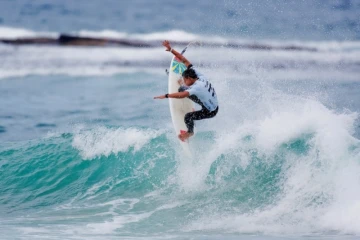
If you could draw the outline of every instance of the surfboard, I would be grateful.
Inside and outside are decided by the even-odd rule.
[[[180,99],[169,98],[169,103],[171,116],[176,135],[177,136],[183,131],[188,131],[184,121],[184,117],[186,113],[193,111],[194,107],[194,103],[190,99],[186,98]],[[178,81],[182,78],[182,73],[186,70],[186,66],[177,58],[174,56],[171,61],[170,65],[170,69],[168,73],[168,92],[171,93],[178,92],[180,85]],[[184,151],[188,156],[192,156],[190,149],[188,140],[184,142],[179,139],[179,141]],[[180,53],[184,54],[187,48],[187,47]]]

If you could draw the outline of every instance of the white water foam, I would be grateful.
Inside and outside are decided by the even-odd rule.
[[[40,37],[38,36],[45,37],[58,37],[59,35],[58,33],[52,32],[37,32],[32,30],[20,28],[16,28],[4,26],[0,26],[0,39],[14,39],[18,38],[35,37]]]
[[[0,44],[0,78],[21,77],[29,75],[50,75],[61,74],[73,76],[107,76],[125,72],[149,71],[163,73],[162,69],[167,68],[171,57],[161,46],[161,40],[165,39],[188,42],[195,41],[202,43],[209,41],[223,44],[232,40],[216,36],[208,37],[176,30],[161,33],[131,34],[109,30],[94,32],[84,30],[74,35],[98,37],[120,38],[149,41],[159,41],[159,48],[92,47],[26,46],[17,47],[10,45]],[[360,57],[359,53],[360,43],[354,42],[349,43],[343,42],[301,42],[306,47],[313,46],[322,50],[317,52],[299,51],[286,51],[282,50],[262,51],[247,49],[216,48],[200,46],[193,46],[185,55],[196,65],[201,65],[214,69],[219,69],[220,78],[226,72],[238,77],[247,77],[252,67],[266,71],[266,75],[271,74],[272,78],[281,79],[298,79],[304,77],[311,79],[326,79],[330,77],[334,79],[344,79],[352,81],[359,81],[358,77]],[[0,38],[10,38],[42,36],[42,33],[31,31],[32,30],[0,27]],[[293,43],[270,40],[267,42],[260,42],[260,44],[270,45],[275,47]],[[49,37],[59,33],[44,33]],[[239,43],[252,43],[242,40],[235,40]]]
[[[180,163],[179,183],[187,190],[201,192],[207,190],[212,186],[206,186],[206,181],[210,168],[221,155],[229,156],[223,164],[217,167],[214,180],[217,187],[221,189],[227,186],[226,179],[234,165],[245,170],[253,160],[251,155],[255,149],[265,165],[275,161],[277,155],[284,144],[289,144],[299,139],[306,139],[309,150],[299,155],[285,149],[283,153],[285,161],[282,165],[280,186],[281,192],[278,199],[265,207],[254,209],[250,212],[246,212],[241,208],[234,208],[232,213],[222,212],[215,206],[204,212],[203,216],[189,224],[185,231],[221,231],[245,233],[284,234],[314,234],[319,233],[360,234],[359,215],[360,189],[360,141],[353,137],[355,122],[358,114],[349,112],[337,112],[329,109],[316,100],[282,94],[273,94],[270,89],[263,91],[265,102],[247,107],[248,111],[255,112],[253,121],[245,121],[231,131],[222,127],[224,122],[220,119],[214,123],[218,125],[216,144],[207,147],[208,151],[199,150],[198,154],[203,158],[191,167],[187,161]],[[239,182],[239,188],[247,182]],[[250,140],[244,140],[247,136],[251,136]],[[227,118],[235,113],[228,113]]]
[[[92,159],[96,157],[103,156],[108,156],[111,154],[116,154],[120,152],[125,152],[131,149],[135,152],[140,150],[140,149],[163,132],[149,129],[143,129],[129,128],[125,129],[121,128],[114,129],[103,127],[98,127],[91,130],[79,130],[79,132],[75,134],[73,139],[72,146],[80,151],[81,154],[84,159]]]
[[[157,72],[163,75],[163,69],[167,68],[171,56],[161,48],[159,43],[159,48],[142,48],[138,49],[134,48],[98,47],[85,47],[29,46],[17,47],[0,44],[0,79],[15,77],[21,77],[29,75],[56,75],[60,74],[74,76],[107,76],[125,72]],[[196,65],[201,65],[218,71],[211,73],[216,77],[223,78],[224,73],[233,75],[239,78],[247,78],[260,69],[267,75],[271,75],[271,79],[292,79],[297,80],[303,78],[317,80],[337,79],[341,80],[360,81],[357,76],[358,70],[356,63],[360,61],[360,55],[355,52],[344,52],[340,53],[330,52],[299,52],[277,51],[257,51],[241,49],[214,49],[202,47],[195,47],[185,55]],[[252,68],[255,71],[249,72]]]

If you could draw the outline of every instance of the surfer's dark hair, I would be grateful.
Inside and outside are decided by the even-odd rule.
[[[198,77],[194,69],[190,67],[192,67],[192,65],[190,65],[182,74],[183,77],[186,78],[194,78],[194,79],[198,78]]]

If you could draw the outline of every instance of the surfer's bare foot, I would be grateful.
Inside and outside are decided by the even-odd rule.
[[[178,135],[178,136],[181,141],[185,141],[189,138],[195,134],[193,133],[185,132]]]

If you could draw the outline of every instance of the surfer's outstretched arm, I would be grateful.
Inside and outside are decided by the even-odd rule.
[[[165,42],[164,40],[162,44],[166,49],[166,51],[170,51],[173,54],[184,63],[186,67],[190,66],[191,64],[192,63],[188,61],[185,57],[175,50],[176,49],[171,48],[170,43],[169,41],[165,40]]]
[[[184,98],[189,96],[190,95],[188,91],[182,91],[184,92],[179,92],[175,93],[167,94],[154,97],[154,99],[158,99],[171,98]]]

